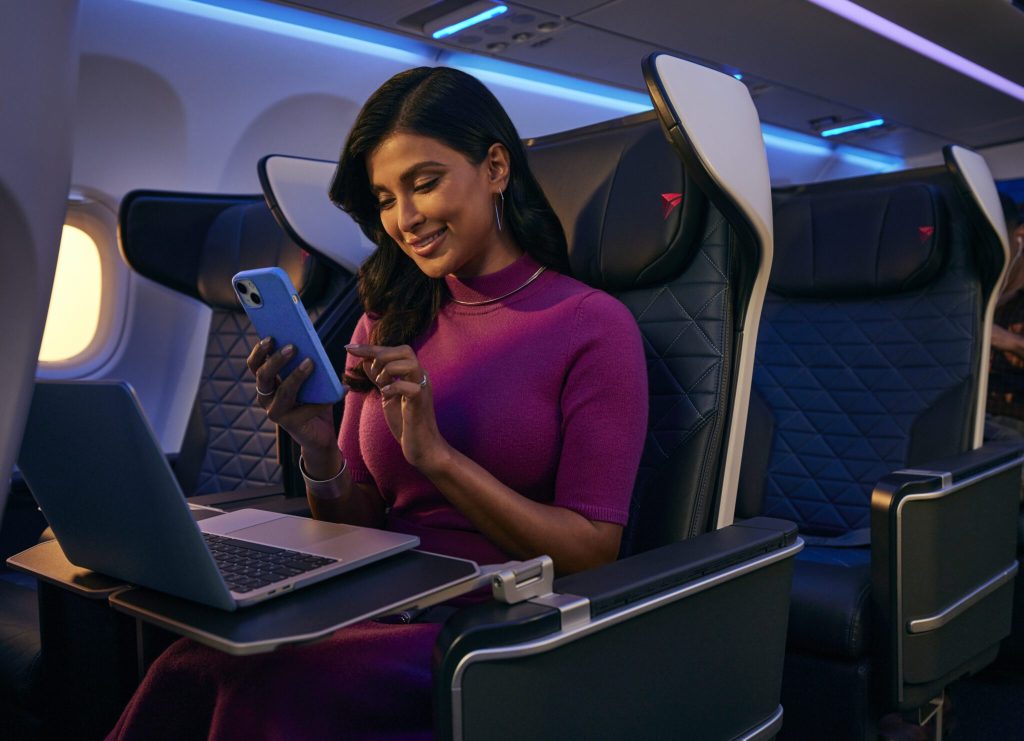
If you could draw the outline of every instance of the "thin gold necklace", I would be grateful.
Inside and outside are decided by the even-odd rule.
[[[451,299],[454,303],[465,306],[476,306],[485,305],[497,302],[510,296],[520,291],[525,288],[533,282],[546,270],[546,266],[541,266],[538,270],[527,279],[524,283],[512,290],[500,296],[486,300],[470,302],[456,299],[453,296]]]

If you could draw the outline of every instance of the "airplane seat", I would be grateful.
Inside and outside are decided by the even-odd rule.
[[[1007,255],[986,206],[995,190],[983,161],[971,152],[952,147],[945,167],[798,187],[776,193],[774,207],[776,253],[761,321],[747,431],[751,444],[745,452],[736,517],[768,516],[795,521],[807,544],[795,568],[783,692],[787,718],[781,737],[873,738],[881,715],[924,707],[952,681],[989,663],[1009,630],[1016,548],[1016,511],[1020,488],[1021,447],[980,446],[991,310]]]
[[[771,234],[749,230],[747,210],[732,182],[718,180],[728,169],[699,135],[699,120],[680,124],[688,136],[665,141],[673,113],[667,109],[527,141],[531,168],[566,230],[572,276],[617,296],[637,317],[647,358],[650,407],[649,428],[621,559],[609,565],[555,580],[552,594],[511,605],[490,602],[461,611],[446,622],[435,648],[435,730],[439,738],[769,738],[784,721],[778,698],[791,556],[802,544],[792,539],[792,524],[760,517],[716,530],[722,514],[731,522],[731,501],[723,493],[737,432],[742,438],[744,405],[737,395],[738,382],[753,360],[744,335],[756,332],[762,288],[770,265]],[[731,149],[764,156],[756,114],[744,87],[726,75],[659,54],[644,63],[650,84],[666,88],[689,109],[704,108],[708,119],[728,115],[743,122]],[[774,565],[758,569],[736,546],[753,532],[787,534],[789,552]],[[738,177],[752,178],[766,208],[771,203],[767,174],[754,159]],[[724,576],[733,567],[754,569],[734,581]]]
[[[276,454],[278,431],[255,402],[255,383],[244,363],[257,337],[234,294],[230,279],[238,270],[278,265],[289,274],[314,322],[350,279],[304,251],[281,229],[260,197],[233,197],[137,191],[125,196],[120,215],[122,251],[128,264],[140,274],[171,289],[202,301],[213,310],[200,387],[174,469],[188,496],[203,496],[202,502],[227,508],[287,489]],[[303,496],[296,506],[303,508]]]
[[[527,150],[531,168],[565,227],[572,276],[623,301],[637,319],[647,356],[651,401],[649,429],[622,551],[627,555],[712,530],[723,459],[726,424],[732,410],[723,393],[729,388],[739,332],[731,320],[738,274],[751,266],[732,242],[734,230],[689,177],[664,137],[655,112],[529,141]]]

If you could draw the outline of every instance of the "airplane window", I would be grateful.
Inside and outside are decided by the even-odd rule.
[[[99,326],[102,291],[102,274],[99,250],[95,240],[80,228],[64,224],[54,280],[39,358],[42,362],[55,362],[69,359],[83,352],[92,342]]]

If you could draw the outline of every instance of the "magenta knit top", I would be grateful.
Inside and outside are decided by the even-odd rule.
[[[439,431],[449,443],[522,496],[574,510],[589,519],[625,525],[647,426],[648,400],[645,361],[637,323],[622,303],[607,294],[549,269],[526,287],[494,303],[469,307],[446,300],[433,324],[412,345],[431,383]],[[422,549],[494,564],[510,558],[484,536],[416,469],[406,462],[384,419],[377,392],[347,394],[338,442],[354,481],[374,482],[386,501],[388,529],[420,536]],[[522,285],[540,266],[526,254],[502,271],[472,279],[445,278],[453,299],[479,301],[499,297]],[[367,344],[372,319],[361,317],[351,342]]]

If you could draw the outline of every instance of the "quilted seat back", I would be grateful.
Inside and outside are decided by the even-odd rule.
[[[724,462],[723,443],[729,417],[737,338],[743,322],[737,320],[737,304],[749,298],[736,289],[743,272],[758,262],[744,257],[744,246],[725,217],[694,184],[674,150],[667,142],[655,114],[649,113],[528,142],[530,165],[566,230],[572,275],[615,296],[629,308],[639,324],[647,359],[650,408],[648,433],[632,502],[630,524],[624,537],[624,552],[638,551],[696,535],[712,527]]]
[[[212,313],[201,381],[174,471],[188,496],[246,488],[281,487],[282,475],[276,452],[278,429],[255,403],[255,384],[244,363],[258,337],[234,295],[229,279],[239,270],[277,265],[287,272],[314,320],[336,293],[325,270],[284,233],[261,197],[200,195],[139,191],[127,195],[121,209],[121,240],[126,259],[136,272],[208,305]]]
[[[978,396],[985,307],[992,280],[989,267],[976,253],[974,231],[954,183],[945,170],[933,170],[777,192],[774,205],[776,257],[762,313],[747,434],[750,450],[745,454],[737,516],[765,514],[795,521],[804,533],[832,538],[869,527],[870,496],[876,482],[888,473],[972,448]]]

